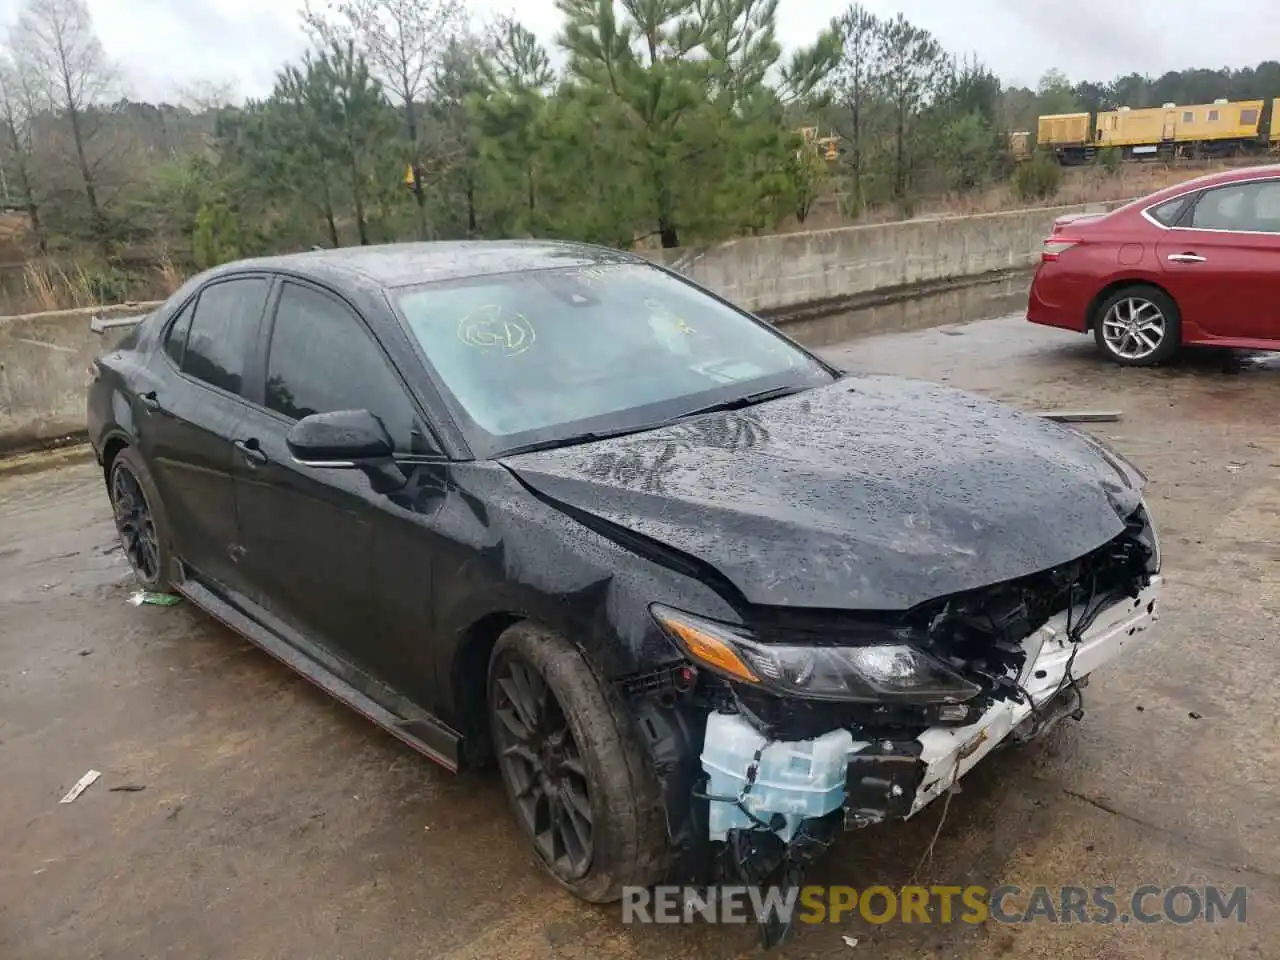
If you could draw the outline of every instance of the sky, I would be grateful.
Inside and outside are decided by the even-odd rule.
[[[1188,26],[1202,21],[1203,4],[1194,0],[865,0],[867,6],[880,15],[900,13],[931,32],[955,55],[974,54],[1007,82],[1033,86],[1047,68],[1063,69],[1072,80],[1105,80],[1131,71],[1156,75],[1172,69],[1250,65],[1280,55],[1280,3],[1275,0],[1215,0],[1211,30]],[[276,69],[306,47],[296,16],[300,0],[87,0],[108,55],[121,64],[131,96],[138,99],[176,99],[182,92],[210,84],[231,84],[240,97],[269,92]],[[847,0],[780,0],[779,37],[786,48],[803,45],[849,4]],[[550,46],[561,22],[553,0],[469,0],[477,16],[519,10],[519,18]],[[20,0],[0,0],[0,20],[12,23]]]

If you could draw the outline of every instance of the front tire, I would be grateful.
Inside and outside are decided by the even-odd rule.
[[[170,531],[164,506],[148,468],[134,447],[125,447],[114,458],[108,476],[108,488],[121,546],[134,574],[144,589],[153,592],[169,592],[173,585],[171,578],[172,555]]]
[[[666,868],[668,852],[659,783],[620,703],[599,681],[581,653],[563,637],[530,623],[511,626],[498,640],[491,657],[488,686],[489,719],[498,764],[511,807],[544,868],[561,885],[589,903],[607,903],[619,900],[624,886],[648,886],[658,881]]]
[[[1129,366],[1151,366],[1167,362],[1175,356],[1181,346],[1180,313],[1174,300],[1162,290],[1151,285],[1137,284],[1119,289],[1102,302],[1095,316],[1094,331],[1096,344],[1102,353],[1114,362]]]

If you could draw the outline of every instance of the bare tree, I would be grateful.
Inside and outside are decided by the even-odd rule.
[[[47,240],[40,215],[41,211],[33,179],[34,170],[32,124],[36,109],[36,103],[29,81],[18,69],[9,53],[5,51],[0,57],[0,120],[4,125],[9,157],[8,168],[15,174],[18,199],[28,216],[31,228],[41,254],[47,251]],[[5,186],[6,202],[10,199],[10,185],[6,176]]]
[[[13,44],[20,73],[31,76],[31,82],[46,99],[53,112],[65,116],[70,126],[76,162],[94,230],[103,226],[94,165],[91,161],[89,147],[98,129],[93,107],[108,98],[117,76],[96,34],[86,0],[24,0],[13,35]]]
[[[404,111],[405,131],[410,148],[414,178],[413,187],[418,206],[420,235],[427,236],[427,221],[420,160],[423,146],[420,113],[426,99],[433,98],[433,81],[443,58],[465,30],[467,18],[464,0],[316,0],[304,0],[303,19],[310,32],[325,45],[338,41],[352,40],[389,96]]]
[[[933,102],[953,69],[953,62],[939,43],[928,31],[912,25],[900,12],[895,18],[881,22],[878,31],[878,50],[876,71],[872,79],[891,111],[895,159],[894,166],[893,195],[905,213],[908,206],[908,187],[915,158],[914,133],[922,110]]]
[[[853,213],[860,213],[865,205],[864,184],[866,173],[866,145],[869,140],[868,121],[873,98],[872,81],[878,70],[880,20],[860,3],[853,3],[843,14],[832,22],[832,27],[842,38],[841,57],[832,78],[837,101],[842,108],[842,135],[849,145],[848,161]]]
[[[198,113],[222,110],[244,99],[240,96],[237,82],[233,80],[224,80],[198,79],[179,88],[177,99],[178,104]]]

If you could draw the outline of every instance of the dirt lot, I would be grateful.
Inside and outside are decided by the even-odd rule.
[[[750,956],[757,950],[751,928],[623,926],[618,909],[586,907],[550,885],[533,866],[493,777],[444,774],[188,606],[135,608],[96,469],[84,463],[0,478],[0,957],[10,960],[81,958],[490,958],[700,958]],[[1150,958],[1275,956],[1280,932],[1280,750],[1275,645],[1280,614],[1280,363],[1234,364],[1199,356],[1165,371],[1124,371],[1100,363],[1086,339],[1034,328],[1011,316],[842,343],[824,350],[853,369],[898,372],[973,388],[1027,407],[1122,408],[1125,420],[1096,429],[1152,476],[1151,497],[1163,533],[1168,583],[1159,633],[1086,690],[1086,718],[1025,753],[996,756],[966,780],[916,881],[926,884],[1116,885],[1122,899],[1139,884],[1248,886],[1245,924],[872,926],[860,919],[804,930],[778,957]],[[811,880],[859,886],[908,883],[939,824],[936,805],[909,824],[845,837]],[[72,805],[57,800],[91,766],[104,776]],[[816,342],[838,340],[846,326],[838,320],[803,331]]]

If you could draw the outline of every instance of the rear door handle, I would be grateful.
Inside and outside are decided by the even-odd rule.
[[[1185,263],[1199,263],[1206,262],[1206,258],[1193,253],[1171,254],[1167,258],[1170,262]]]
[[[157,396],[157,392],[153,390],[139,395],[138,399],[142,406],[147,410],[151,412],[159,412],[162,408]]]
[[[252,438],[248,440],[240,440],[234,441],[234,445],[244,458],[252,465],[262,465],[268,463],[268,458],[256,439]]]

